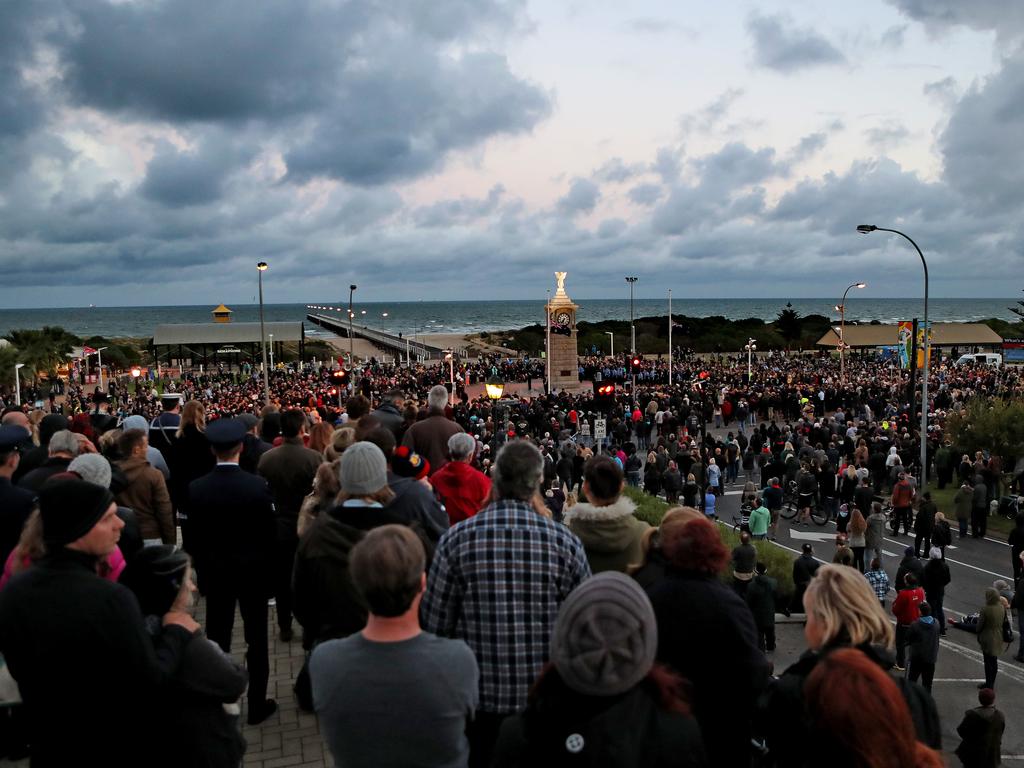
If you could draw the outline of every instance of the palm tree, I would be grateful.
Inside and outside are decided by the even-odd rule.
[[[20,357],[19,362],[25,363],[25,375],[34,380],[38,378],[39,373],[43,372],[50,376],[55,376],[57,368],[66,362],[73,346],[79,343],[79,338],[61,328],[53,326],[44,326],[41,330],[25,329],[13,330],[4,337],[18,350]]]

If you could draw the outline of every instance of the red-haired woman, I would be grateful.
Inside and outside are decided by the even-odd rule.
[[[660,532],[661,548],[667,562],[664,576],[648,590],[657,620],[659,637],[657,658],[691,682],[693,711],[701,730],[710,764],[718,766],[744,766],[750,763],[751,720],[757,698],[768,682],[768,662],[758,647],[758,636],[750,610],[737,593],[718,578],[729,561],[729,554],[714,524],[705,519],[683,519],[663,523]]]
[[[892,678],[860,650],[846,648],[836,650],[823,657],[808,677],[804,689],[806,711],[810,724],[810,742],[806,745],[812,753],[828,756],[830,768],[941,768],[943,762],[938,753],[916,739],[912,717],[904,696]]]

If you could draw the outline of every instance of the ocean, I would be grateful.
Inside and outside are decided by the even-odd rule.
[[[510,329],[544,322],[543,301],[439,301],[355,303],[356,322],[396,333],[466,333]],[[159,324],[211,322],[213,306],[166,306],[0,309],[0,335],[15,329],[34,329],[49,325],[61,326],[78,336],[148,337]],[[679,299],[673,299],[673,314],[700,317],[721,315],[729,319],[759,318],[773,320],[786,303],[786,299]],[[929,301],[929,316],[933,322],[971,322],[993,317],[1013,321],[1018,319],[1007,307],[1018,305],[1016,299],[958,299],[942,298]],[[846,321],[894,323],[923,316],[923,302],[919,299],[873,299],[848,297]],[[579,299],[578,320],[594,321],[629,318],[629,301],[620,299]],[[309,310],[305,304],[267,304],[264,308],[266,321],[302,321]],[[819,314],[839,318],[833,309],[837,298],[791,299],[793,307],[802,315]],[[667,300],[635,299],[634,317],[667,315]],[[257,304],[232,304],[233,322],[259,321]]]

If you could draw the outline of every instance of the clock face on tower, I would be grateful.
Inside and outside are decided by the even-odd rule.
[[[562,310],[554,313],[554,320],[557,324],[562,325],[567,325],[570,323],[571,317],[570,313],[566,311]]]

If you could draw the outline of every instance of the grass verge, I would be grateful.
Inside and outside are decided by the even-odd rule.
[[[792,578],[792,563],[794,558],[790,552],[768,541],[755,541],[754,545],[758,552],[758,560],[767,564],[768,574],[777,580],[779,593],[784,597],[792,595],[794,588]],[[649,495],[637,488],[627,487],[624,492],[636,505],[635,516],[653,526],[658,526],[665,512],[669,509],[669,505],[660,499]],[[739,543],[739,534],[724,525],[718,527],[723,541],[730,550]],[[731,581],[731,572],[727,570],[721,577],[726,581]]]

